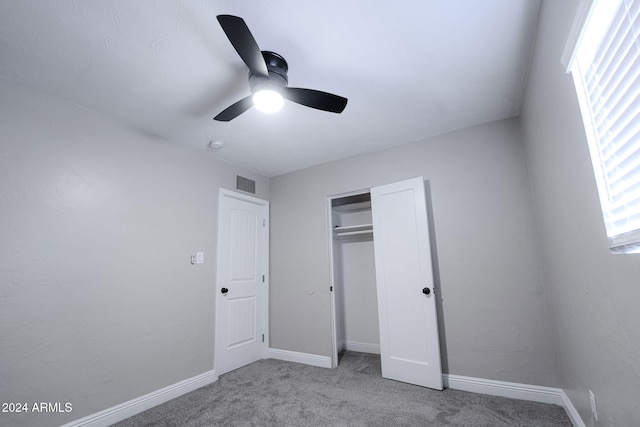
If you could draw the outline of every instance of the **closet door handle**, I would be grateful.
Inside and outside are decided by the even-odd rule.
[[[228,291],[228,289],[224,287],[221,289],[221,293],[224,294],[226,294]]]
[[[423,288],[422,292],[424,293],[422,294],[429,295],[431,291],[430,290],[428,287],[424,287],[426,288]]]

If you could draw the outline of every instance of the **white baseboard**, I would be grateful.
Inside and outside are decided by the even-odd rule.
[[[350,341],[345,341],[341,342],[339,348],[341,348],[350,351],[360,352],[374,354],[380,354],[380,344],[374,344],[358,342]]]
[[[561,396],[563,403],[564,408],[568,415],[574,427],[586,427],[586,425],[581,418],[577,410],[567,395],[564,390],[561,390]]]
[[[285,350],[270,348],[268,352],[270,358],[286,361],[301,363],[313,366],[327,368],[331,368],[331,359],[330,357]]]
[[[86,426],[95,427],[106,427],[123,420],[182,395],[217,381],[218,377],[213,370],[212,370],[142,396],[107,409],[66,424],[60,427],[82,427]]]
[[[555,388],[499,381],[469,377],[447,374],[443,374],[443,382],[445,387],[449,388],[477,393],[524,400],[542,403],[559,405],[564,408],[574,427],[586,427],[579,414],[563,389]]]
[[[447,374],[443,374],[443,380],[445,387],[460,390],[483,394],[498,396],[564,406],[561,395],[562,389],[539,386],[469,377]]]

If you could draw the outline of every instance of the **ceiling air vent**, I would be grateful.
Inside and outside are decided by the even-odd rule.
[[[255,189],[255,181],[238,175],[235,177],[237,178],[236,183],[236,189],[242,191],[247,192],[253,194],[255,194],[256,190]]]

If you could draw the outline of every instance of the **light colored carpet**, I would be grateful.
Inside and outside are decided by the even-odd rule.
[[[221,376],[218,381],[118,423],[116,427],[145,426],[341,426],[529,426],[543,427],[572,425],[563,408],[558,406],[484,395],[448,389],[437,391],[381,378],[379,356],[364,353],[344,352],[338,369],[328,369],[269,359],[259,361]]]

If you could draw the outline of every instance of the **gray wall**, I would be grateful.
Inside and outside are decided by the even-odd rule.
[[[601,425],[632,426],[640,423],[640,311],[637,306],[640,299],[640,255],[610,255],[594,177],[572,77],[564,73],[560,59],[577,6],[577,0],[544,0],[542,7],[539,29],[521,116],[521,123],[539,221],[551,292],[555,326],[557,333],[560,384],[566,391],[587,425],[597,425],[591,417],[588,395],[589,388],[595,393]]]
[[[136,132],[99,115],[0,79],[0,330],[0,394],[2,402],[71,402],[74,410],[66,414],[0,414],[1,425],[51,426],[77,419],[213,369],[215,252],[217,232],[217,200],[219,187],[235,188],[235,172],[257,179],[258,197],[269,198],[269,181],[215,160],[204,150],[189,149]],[[205,251],[205,265],[190,265],[190,253]]]
[[[453,374],[549,386],[558,386],[552,321],[537,248],[535,218],[526,164],[517,119],[510,119],[469,128],[423,141],[329,163],[273,178],[271,182],[271,347],[327,356],[331,355],[331,333],[326,196],[363,189],[420,175],[429,181],[439,269],[439,302],[442,314],[440,321],[444,371]]]

